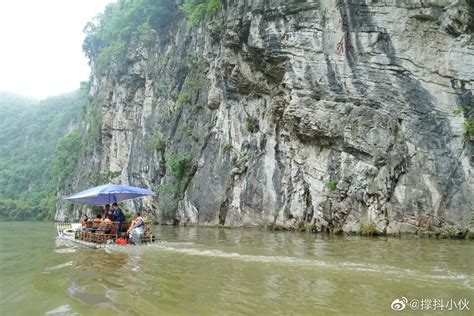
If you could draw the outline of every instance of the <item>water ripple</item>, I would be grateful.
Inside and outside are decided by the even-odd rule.
[[[56,266],[48,267],[45,268],[44,271],[47,272],[58,270],[67,267],[72,266],[74,262],[72,261],[68,261],[68,262],[57,265]]]
[[[155,244],[139,246],[114,246],[108,247],[108,252],[124,252],[129,254],[133,253],[136,256],[144,251],[153,249],[157,250],[177,252],[185,255],[232,259],[247,262],[252,262],[283,265],[293,265],[311,267],[317,267],[353,271],[358,271],[366,273],[379,273],[393,275],[404,278],[410,278],[440,280],[462,280],[469,284],[473,281],[470,276],[438,268],[434,272],[437,274],[430,274],[423,272],[410,269],[393,267],[388,265],[337,261],[335,262],[286,256],[274,256],[252,255],[241,254],[233,252],[225,252],[220,250],[212,249],[203,250],[196,248],[184,248],[182,244],[161,242]]]

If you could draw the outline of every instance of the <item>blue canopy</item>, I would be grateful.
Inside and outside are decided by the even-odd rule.
[[[156,193],[150,190],[130,186],[122,185],[118,185],[109,183],[109,184],[96,187],[80,192],[65,198],[64,199],[87,204],[102,205],[116,203],[126,200],[148,195],[155,195]]]

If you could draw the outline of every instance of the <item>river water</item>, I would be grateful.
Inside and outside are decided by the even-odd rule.
[[[56,240],[54,223],[0,223],[0,315],[308,315],[427,314],[473,315],[474,305],[474,243],[470,241],[401,238],[333,237],[292,232],[271,232],[260,229],[246,229],[155,227],[159,243],[146,246],[113,246],[108,249],[85,249]],[[413,300],[443,300],[443,311],[430,309],[414,311],[409,305]],[[407,297],[406,308],[401,312],[391,311],[391,302]]]

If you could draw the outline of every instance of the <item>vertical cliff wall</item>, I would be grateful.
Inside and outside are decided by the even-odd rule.
[[[177,10],[166,32],[151,31],[146,41],[134,36],[127,48],[126,61],[107,73],[100,73],[92,58],[91,98],[98,100],[102,119],[100,138],[80,161],[70,183],[60,194],[85,188],[92,174],[107,172],[117,176],[114,181],[157,189],[160,194],[156,200],[144,200],[145,207],[152,207],[164,223],[236,226],[274,224],[286,227],[300,227],[313,222],[319,230],[355,232],[370,222],[381,232],[392,234],[401,232],[437,234],[452,226],[465,229],[472,225],[474,209],[472,139],[466,127],[473,117],[474,50],[472,1],[398,1],[394,0],[364,1],[237,0],[225,1],[220,11],[193,27],[187,26],[185,15]],[[78,216],[80,212],[59,202],[57,218]]]

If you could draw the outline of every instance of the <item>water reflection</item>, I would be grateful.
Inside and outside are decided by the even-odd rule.
[[[72,264],[74,271],[68,274],[68,281],[69,285],[66,290],[67,294],[76,301],[82,304],[96,306],[105,306],[120,310],[127,308],[124,304],[115,299],[117,291],[127,291],[130,293],[136,293],[136,288],[129,289],[126,272],[131,261],[128,254],[124,253],[119,253],[113,254],[98,250],[90,249],[78,249],[74,256],[74,260]]]
[[[111,274],[113,275],[119,272],[129,261],[129,257],[127,253],[114,253],[114,254],[103,251],[91,249],[83,249],[79,248],[74,257],[75,257],[73,266],[77,269],[83,269],[81,270],[90,269],[95,271],[98,273],[107,275]]]

